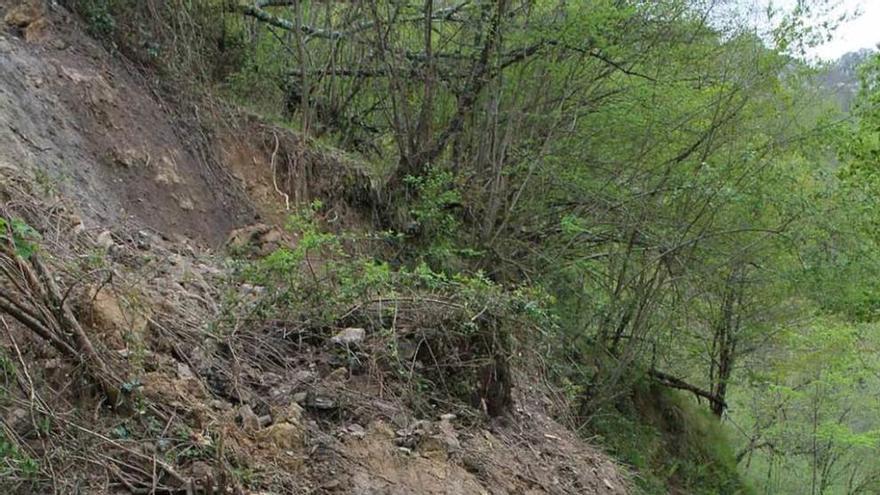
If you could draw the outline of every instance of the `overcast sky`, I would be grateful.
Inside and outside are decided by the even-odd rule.
[[[861,16],[853,19],[840,26],[834,35],[834,39],[830,42],[814,49],[812,54],[823,59],[834,59],[846,53],[863,48],[874,48],[880,41],[880,0],[844,0],[843,4],[848,11],[858,9],[862,12]]]

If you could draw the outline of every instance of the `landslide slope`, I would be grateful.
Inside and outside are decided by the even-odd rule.
[[[624,471],[556,420],[560,398],[526,359],[503,364],[513,404],[491,418],[486,407],[467,403],[442,380],[474,374],[469,363],[439,365],[431,346],[459,349],[472,340],[450,342],[436,328],[475,327],[500,331],[491,307],[472,309],[455,294],[418,293],[393,305],[393,325],[383,323],[389,308],[369,300],[319,324],[303,319],[267,320],[256,315],[267,287],[243,283],[235,270],[260,258],[232,259],[218,250],[233,229],[249,225],[235,234],[253,254],[296,247],[296,238],[271,224],[287,214],[287,203],[304,204],[315,197],[326,200],[323,220],[361,225],[369,215],[358,202],[369,194],[362,175],[335,154],[308,149],[298,137],[249,117],[224,128],[203,125],[200,104],[182,97],[160,97],[148,77],[86,35],[76,18],[57,6],[50,10],[23,8],[20,2],[0,1],[0,216],[3,220],[0,244],[2,331],[0,338],[0,493],[118,493],[621,494],[628,490]],[[474,350],[480,370],[497,371],[499,356],[488,355],[489,369]],[[442,383],[443,390],[419,390],[419,386]],[[389,366],[388,349],[393,345],[396,367]]]
[[[197,126],[187,119],[195,109],[176,111],[153,94],[144,78],[83,33],[73,18],[62,12],[48,17],[21,7],[18,2],[3,1],[0,6],[7,23],[0,39],[0,159],[4,164],[25,169],[77,202],[87,227],[131,222],[167,233],[214,243],[221,241],[232,227],[253,220],[253,209],[235,187],[230,175],[206,148]]]

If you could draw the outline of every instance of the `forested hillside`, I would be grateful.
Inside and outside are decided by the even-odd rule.
[[[364,0],[68,0],[57,3],[1,1],[0,74],[0,145],[0,315],[0,485],[16,493],[396,493],[862,494],[880,493],[880,57],[868,50],[826,65],[808,61],[807,50],[835,34],[834,2],[800,2],[793,8],[754,11],[735,0]]]

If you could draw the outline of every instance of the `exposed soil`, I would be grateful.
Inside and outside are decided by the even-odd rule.
[[[28,27],[5,26],[0,32],[0,162],[25,169],[48,187],[57,187],[80,206],[86,227],[125,223],[139,224],[170,236],[180,236],[212,245],[218,245],[232,228],[253,221],[255,211],[243,193],[238,191],[222,164],[204,152],[205,140],[192,123],[181,120],[178,115],[198,113],[198,108],[180,109],[175,113],[153,92],[145,78],[110,54],[100,44],[82,33],[81,26],[61,10],[21,22],[30,26],[38,22],[43,25],[39,36],[27,41]],[[6,15],[20,3],[0,0],[0,18]]]
[[[283,226],[286,216],[293,210],[319,198],[324,203],[323,214],[327,223],[338,229],[365,229],[370,225],[374,198],[374,187],[363,165],[335,150],[322,149],[281,127],[265,123],[255,116],[241,112],[230,112],[216,134],[215,146],[219,153],[222,162],[245,191],[264,219]]]

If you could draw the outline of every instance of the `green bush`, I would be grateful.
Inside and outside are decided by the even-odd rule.
[[[713,416],[690,397],[654,384],[642,381],[635,383],[629,394],[608,410],[596,412],[590,427],[610,452],[633,467],[637,474],[636,482],[639,490],[646,495],[673,493],[685,493],[695,495],[747,495],[753,493],[740,478],[734,453],[723,425]]]

